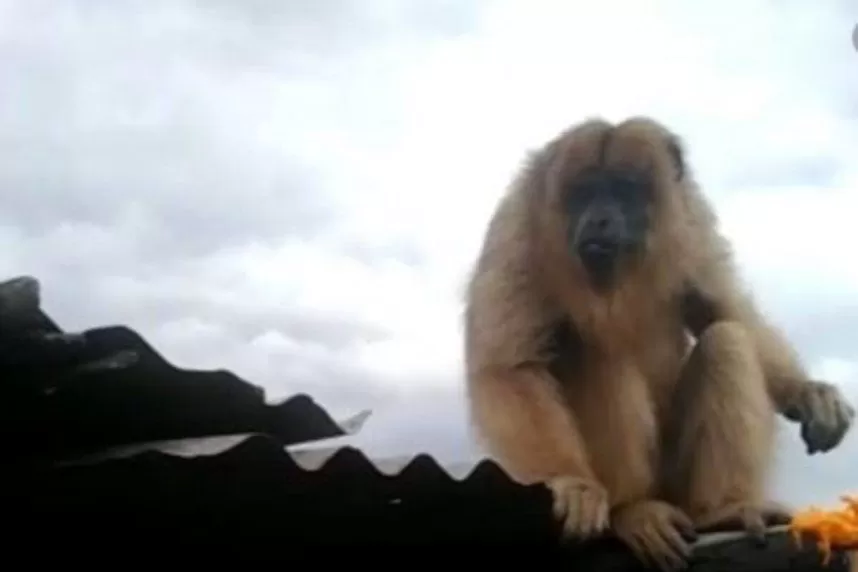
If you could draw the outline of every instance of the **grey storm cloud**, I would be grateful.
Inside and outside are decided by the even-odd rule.
[[[787,334],[802,350],[806,356],[819,356],[823,355],[840,356],[851,356],[855,354],[856,348],[854,338],[855,326],[858,322],[858,301],[851,304],[833,305],[827,305],[823,308],[801,313],[794,311],[793,315],[785,328]]]
[[[27,33],[4,41],[3,53],[18,55],[13,62],[4,62],[5,76],[14,78],[2,95],[2,187],[8,194],[5,218],[37,234],[63,221],[80,221],[106,226],[122,224],[122,217],[138,211],[150,224],[139,241],[166,255],[196,254],[247,237],[248,232],[263,235],[286,230],[309,232],[326,217],[324,191],[317,186],[324,177],[298,161],[286,162],[276,155],[252,157],[242,152],[242,133],[233,133],[219,120],[210,95],[229,82],[227,68],[201,61],[202,51],[193,38],[217,40],[217,30],[199,29],[189,37],[156,21],[135,22],[120,6],[77,4],[78,9],[25,17]],[[260,39],[256,49],[265,50]]]
[[[27,242],[26,263],[48,283],[64,283],[63,291],[54,294],[54,303],[73,314],[93,312],[84,301],[105,272],[134,274],[171,273],[176,266],[234,244],[293,236],[310,239],[337,223],[337,209],[326,171],[302,158],[300,148],[313,130],[297,105],[285,140],[264,133],[267,109],[250,109],[244,123],[240,114],[255,103],[235,99],[244,94],[276,90],[260,103],[273,103],[284,85],[299,92],[306,83],[300,78],[342,70],[340,56],[400,37],[451,34],[469,21],[467,11],[448,3],[414,2],[393,13],[361,2],[167,2],[3,2],[4,25],[0,24],[0,73],[5,86],[0,98],[0,221]],[[323,335],[335,344],[355,328],[345,316],[335,324],[265,308],[257,315],[219,316],[241,330],[256,330],[252,323],[278,322],[312,337]],[[171,319],[183,313],[209,312],[204,303],[186,299],[174,298],[128,301],[121,315],[143,301],[154,319]],[[405,245],[372,246],[353,243],[342,247],[356,258],[400,257],[413,264],[420,256]],[[67,262],[93,252],[90,242],[114,241],[121,245],[109,260]],[[49,234],[59,235],[62,250],[42,251]],[[332,108],[329,115],[349,115],[349,110]]]
[[[374,128],[378,138],[388,122],[382,93],[374,93],[374,51],[387,46],[455,35],[470,28],[477,12],[472,4],[425,1],[395,4],[352,1],[308,2],[78,1],[0,2],[0,186],[0,234],[15,246],[0,265],[8,274],[32,273],[44,283],[46,308],[68,329],[122,322],[142,331],[168,359],[190,366],[220,367],[235,349],[275,335],[292,342],[266,354],[263,368],[247,363],[246,376],[270,388],[274,397],[301,391],[320,396],[334,411],[358,402],[384,406],[387,394],[376,387],[373,378],[340,357],[344,348],[391,337],[384,327],[352,316],[287,305],[237,307],[198,293],[206,289],[204,268],[213,254],[236,245],[294,240],[310,241],[337,226],[342,214],[329,172],[303,150],[318,144],[316,136],[338,126]],[[390,258],[417,265],[421,255],[407,244],[347,241],[329,246],[366,265]],[[336,101],[316,86],[325,81],[339,83],[350,98]],[[241,356],[233,356],[232,364],[245,365]],[[347,191],[360,192],[360,181]]]
[[[290,122],[295,140],[274,140],[265,133],[266,105],[277,101],[277,90],[307,91],[304,97],[314,96],[306,80],[344,72],[343,59],[401,37],[417,43],[425,36],[453,33],[469,20],[467,11],[450,3],[412,2],[391,13],[385,3],[337,2],[171,2],[57,2],[5,3],[7,24],[0,35],[0,76],[7,78],[0,101],[0,196],[6,205],[1,220],[38,235],[62,222],[77,221],[110,227],[122,225],[129,216],[142,218],[137,247],[140,256],[163,258],[200,255],[236,241],[294,234],[308,236],[336,222],[325,172],[302,160],[299,148],[313,132],[296,104]],[[323,111],[332,117],[354,115],[354,111],[333,106]],[[262,94],[258,103],[241,98],[255,90]],[[344,79],[352,89],[360,82]]]

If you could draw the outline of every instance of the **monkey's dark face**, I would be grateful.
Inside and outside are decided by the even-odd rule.
[[[681,226],[686,214],[686,173],[684,155],[678,138],[664,126],[646,117],[634,117],[617,124],[597,119],[584,122],[566,131],[546,145],[536,173],[550,203],[550,214],[545,220],[553,249],[559,247],[555,253],[572,259],[594,289],[605,292],[615,289],[645,264],[653,261],[652,270],[657,270],[659,258],[679,249],[669,247],[677,223]],[[669,266],[674,260],[661,261]]]
[[[653,197],[652,187],[647,180],[624,173],[601,169],[594,169],[579,175],[565,190],[562,207],[568,221],[567,232],[567,244],[571,255],[579,259],[594,287],[603,291],[615,285],[625,263],[644,251],[650,222],[649,210]]]

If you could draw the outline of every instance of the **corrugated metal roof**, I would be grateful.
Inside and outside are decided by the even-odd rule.
[[[610,538],[580,546],[559,543],[559,527],[551,515],[548,489],[517,484],[492,460],[442,466],[428,454],[371,460],[353,446],[329,447],[325,440],[358,432],[369,415],[366,410],[337,423],[307,395],[297,395],[277,405],[266,404],[262,390],[229,372],[184,370],[171,365],[134,331],[124,327],[95,328],[80,334],[65,334],[32,303],[17,305],[34,315],[9,322],[30,325],[19,330],[0,329],[0,348],[24,348],[0,366],[8,393],[0,403],[0,443],[7,454],[0,505],[11,530],[2,536],[8,549],[37,541],[57,553],[85,542],[97,542],[101,550],[128,550],[165,555],[167,550],[211,549],[221,545],[278,557],[313,545],[424,546],[492,547],[490,554],[518,551],[521,546],[539,546],[540,557],[563,554],[567,563],[583,570],[635,570],[641,567]],[[782,532],[771,541],[764,570],[818,569],[816,552],[788,550]],[[719,561],[735,569],[735,543],[713,543],[711,535],[698,556],[697,570],[717,570]],[[12,307],[0,283],[0,316]],[[828,570],[847,570],[840,558]]]

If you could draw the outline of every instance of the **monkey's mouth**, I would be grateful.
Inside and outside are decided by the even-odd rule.
[[[590,267],[599,268],[613,265],[620,251],[620,246],[615,242],[602,239],[588,239],[580,243],[577,248],[579,256],[586,267]]]
[[[583,258],[591,258],[595,260],[601,260],[607,258],[611,258],[615,257],[619,250],[619,246],[616,242],[602,239],[588,239],[581,242],[578,247],[579,255]]]
[[[618,259],[622,249],[617,242],[601,239],[588,239],[577,245],[577,253],[580,260],[595,286],[600,289],[609,288],[615,277]]]

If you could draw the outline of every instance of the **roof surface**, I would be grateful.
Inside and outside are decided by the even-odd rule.
[[[608,539],[581,547],[559,543],[559,527],[551,514],[547,488],[515,484],[497,464],[485,459],[472,466],[441,466],[427,454],[403,458],[368,459],[359,449],[307,445],[358,431],[370,413],[361,411],[349,419],[336,421],[307,395],[297,395],[278,404],[267,404],[263,390],[227,371],[199,371],[174,367],[132,329],[120,326],[94,328],[81,333],[65,333],[40,310],[37,281],[25,278],[0,284],[0,359],[5,395],[0,401],[0,441],[7,456],[0,502],[11,531],[3,536],[7,549],[34,543],[51,548],[38,556],[64,558],[62,549],[97,542],[100,550],[139,550],[143,542],[148,556],[174,550],[238,548],[256,556],[322,545],[373,547],[456,545],[458,549],[492,546],[490,554],[518,551],[522,546],[539,546],[541,556],[562,554],[582,569],[639,570],[631,556]],[[816,557],[783,551],[783,559]],[[768,570],[798,569],[792,561]],[[715,547],[704,558],[725,558]],[[845,570],[837,560],[830,570]]]
[[[428,455],[370,460],[356,448],[305,447],[314,442],[358,432],[369,411],[336,422],[308,395],[296,395],[278,404],[267,404],[263,390],[227,371],[199,371],[174,367],[131,328],[117,326],[93,328],[81,333],[65,333],[40,310],[37,299],[25,307],[30,319],[17,321],[26,327],[0,332],[0,347],[16,347],[0,364],[6,373],[7,398],[0,403],[0,441],[15,469],[4,476],[11,486],[7,500],[37,516],[41,535],[52,525],[66,534],[81,528],[69,524],[84,511],[106,526],[98,535],[114,533],[119,518],[125,535],[131,526],[154,526],[157,534],[172,537],[230,537],[267,538],[265,530],[290,537],[292,542],[382,539],[384,543],[506,539],[551,543],[556,525],[550,517],[548,492],[542,487],[523,487],[513,482],[489,459],[473,465],[442,467]],[[37,282],[0,283],[0,309],[11,286],[16,295]]]

